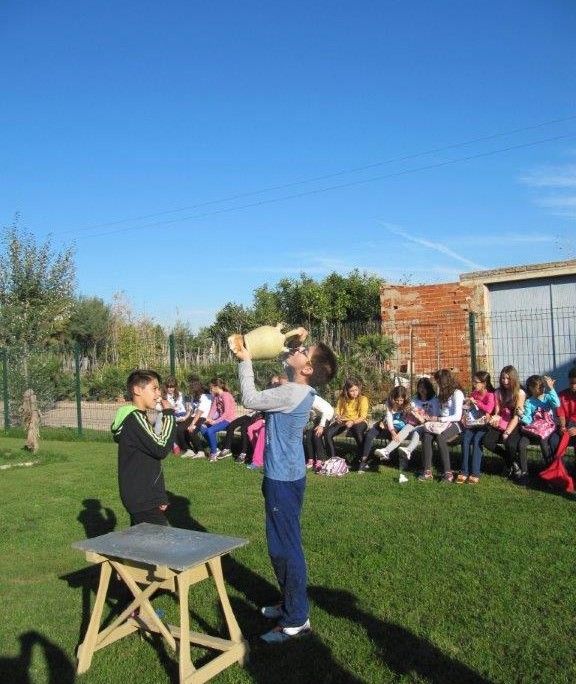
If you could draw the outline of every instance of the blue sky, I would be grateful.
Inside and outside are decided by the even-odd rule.
[[[0,5],[0,209],[1,225],[10,225],[17,211],[23,225],[42,240],[50,233],[56,247],[75,244],[79,293],[111,299],[122,290],[137,312],[143,312],[169,327],[178,318],[195,329],[212,321],[215,312],[229,301],[250,304],[255,287],[304,272],[318,278],[359,267],[390,281],[447,282],[470,270],[576,258],[576,5],[572,0],[399,2],[395,0],[256,2],[56,0],[49,2],[7,0]]]

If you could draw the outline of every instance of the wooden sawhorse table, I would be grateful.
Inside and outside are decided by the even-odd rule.
[[[248,645],[243,637],[231,607],[224,582],[221,564],[221,556],[248,543],[246,539],[228,537],[182,529],[143,523],[127,529],[74,543],[73,547],[85,552],[87,561],[101,565],[100,580],[92,613],[84,640],[78,649],[78,673],[86,672],[90,666],[94,652],[140,629],[160,634],[172,649],[176,651],[176,640],[179,640],[179,684],[197,684],[207,681],[233,663],[244,663],[248,654]],[[214,580],[230,637],[226,639],[190,631],[188,596],[190,586],[210,577]],[[119,576],[135,598],[111,624],[100,631],[102,614],[113,571]],[[166,625],[156,613],[150,602],[151,596],[160,589],[171,591],[179,596],[180,626]],[[198,669],[191,662],[190,643],[221,652],[215,658]]]

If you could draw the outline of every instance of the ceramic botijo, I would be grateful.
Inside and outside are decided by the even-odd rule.
[[[268,325],[261,326],[249,332],[244,335],[236,334],[231,335],[228,339],[230,349],[234,352],[241,347],[243,343],[250,353],[252,359],[260,360],[265,359],[272,359],[276,357],[281,353],[288,350],[286,346],[286,340],[299,334],[300,328],[283,333],[281,328],[285,327],[285,323],[278,323],[276,326]]]

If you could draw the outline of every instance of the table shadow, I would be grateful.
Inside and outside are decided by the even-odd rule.
[[[16,657],[0,657],[0,681],[9,684],[31,684],[37,680],[29,675],[32,661],[33,649],[37,646],[41,648],[49,671],[47,684],[72,684],[75,680],[75,671],[73,665],[62,649],[36,631],[29,631],[19,636],[20,652]]]

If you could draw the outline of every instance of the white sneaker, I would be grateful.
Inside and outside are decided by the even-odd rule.
[[[409,478],[407,477],[402,473],[400,473],[398,480],[399,483],[405,483],[409,481]]]
[[[269,644],[280,644],[290,640],[310,633],[310,621],[308,619],[303,625],[296,627],[280,627],[278,626],[274,628],[260,637],[263,641]]]
[[[196,453],[193,450],[189,449],[183,453],[181,454],[181,458],[194,458],[196,457]]]
[[[206,457],[206,455],[204,451],[199,451],[189,458],[196,459],[205,459]]]
[[[217,458],[219,459],[223,459],[230,456],[232,452],[230,449],[224,449],[222,450],[217,452]]]
[[[398,451],[407,459],[405,460],[410,460],[412,455],[410,451],[405,447],[400,446],[399,448],[398,446]]]
[[[381,448],[383,449],[376,449],[374,452],[376,456],[378,456],[381,460],[388,461],[390,460],[390,456],[388,452],[387,452],[385,448]]]

